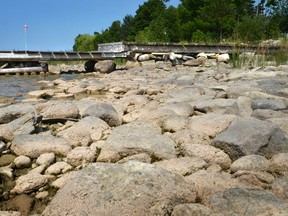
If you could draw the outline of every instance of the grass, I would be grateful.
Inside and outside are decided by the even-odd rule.
[[[288,64],[288,45],[287,40],[283,40],[283,42],[279,45],[280,47],[274,50],[269,51],[268,46],[259,46],[259,48],[254,52],[253,53],[249,52],[240,52],[240,49],[236,48],[233,50],[232,55],[232,59],[231,63],[233,67],[238,68],[250,68],[255,67],[276,66]]]

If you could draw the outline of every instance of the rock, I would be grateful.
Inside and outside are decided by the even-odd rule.
[[[179,103],[175,102],[177,103],[169,103],[164,106],[161,108],[159,109],[169,109],[173,111],[178,115],[180,116],[187,117],[192,116],[194,113],[194,109],[191,105],[191,104],[183,102],[177,102]]]
[[[181,157],[179,158],[175,158],[167,160],[165,160],[153,163],[153,165],[160,167],[167,170],[171,172],[174,172],[181,175],[186,176],[191,174],[199,170],[204,169],[207,165],[207,164],[202,158],[196,157]]]
[[[187,118],[188,117],[178,116],[173,115],[164,120],[162,127],[163,131],[174,132],[183,130],[188,127],[189,121]]]
[[[176,114],[174,111],[167,109],[158,109],[156,110],[152,110],[154,111],[149,110],[145,110],[138,119],[149,122],[152,124],[156,124],[160,127],[163,127],[164,122],[167,120],[172,118],[172,116],[176,116]]]
[[[109,73],[113,72],[116,68],[116,65],[113,60],[102,60],[104,61],[100,61],[95,64],[94,69],[97,72],[98,71],[102,73]]]
[[[229,63],[227,62],[231,59],[230,58],[229,54],[225,53],[223,54],[216,54],[216,58],[217,62],[222,62]]]
[[[117,163],[125,163],[129,161],[137,161],[150,164],[152,161],[151,157],[147,154],[145,153],[141,153],[139,154],[138,154],[126,157],[118,161]]]
[[[32,173],[34,174],[28,174],[20,176],[16,181],[16,185],[15,186],[12,190],[11,193],[15,193],[20,194],[27,193],[27,194],[35,191],[44,186],[48,183],[48,177],[44,175],[38,174]]]
[[[238,116],[246,118],[251,117],[253,110],[251,106],[252,102],[252,101],[249,97],[241,96],[237,98],[238,113],[237,114]]]
[[[62,131],[61,131],[56,135],[62,137],[69,141],[70,145],[74,147],[79,146],[88,146],[94,141],[96,141],[102,138],[104,133],[110,129],[109,125],[104,121],[97,117],[91,116],[87,116],[82,119],[71,127]]]
[[[5,151],[7,146],[6,145],[4,142],[0,141],[0,155],[2,155],[2,152]]]
[[[166,92],[165,98],[167,103],[187,102],[191,102],[196,101],[205,96],[202,96],[203,93],[202,90],[196,87],[192,87],[188,86],[190,87],[184,87],[180,89],[172,90],[167,93]]]
[[[42,165],[48,166],[54,163],[56,158],[55,159],[55,154],[53,153],[43,153],[45,154],[41,154],[38,158],[37,157],[36,164],[41,165]]]
[[[186,155],[184,156],[196,157],[200,157],[210,164],[218,164],[220,165],[222,169],[226,169],[230,168],[231,162],[231,160],[228,155],[221,150],[216,148],[212,146],[199,144],[190,144],[189,143],[181,145],[182,154]]]
[[[250,118],[247,119],[242,119],[234,121],[228,129],[217,136],[213,141],[214,146],[221,149],[228,154],[233,161],[243,156],[253,154],[257,154],[262,155],[269,158],[278,153],[288,151],[288,141],[283,132],[275,124],[268,122]]]
[[[0,166],[7,166],[14,162],[14,161],[16,157],[15,155],[9,154],[3,154],[0,158]]]
[[[88,147],[77,147],[75,148],[67,154],[67,162],[73,166],[77,166],[85,164],[94,162],[96,158],[96,152],[95,152],[91,149]]]
[[[275,155],[274,155],[270,161],[269,162],[269,170],[272,174],[273,173],[284,175],[287,175],[288,177],[288,153],[280,153]]]
[[[178,146],[180,146],[184,144],[198,144],[209,145],[211,144],[211,140],[207,134],[203,132],[192,130],[194,129],[189,130],[185,129],[187,130],[176,131],[178,132],[173,133],[171,137],[177,145]]]
[[[103,148],[97,161],[114,161],[113,157],[104,159],[101,155],[107,150],[111,150],[119,155],[123,157],[141,153],[147,153],[151,158],[158,159],[170,159],[176,157],[176,153],[174,147],[174,143],[159,132],[154,129],[150,124],[143,122],[135,122],[117,127],[113,130],[111,134],[107,139],[104,148]]]
[[[35,112],[27,112],[29,113],[25,114],[17,119],[16,119],[12,121],[7,124],[3,125],[0,126],[0,139],[2,139],[8,141],[12,141],[16,135],[27,134],[28,134],[32,133],[35,129],[34,125],[38,122],[37,121],[38,117],[35,114]]]
[[[236,115],[225,115],[217,114],[209,113],[211,114],[207,114],[200,116],[194,116],[190,118],[189,129],[195,130],[196,131],[203,132],[210,136],[210,137],[214,137],[228,128],[232,121],[233,121],[238,118],[237,117]]]
[[[240,170],[253,171],[267,171],[269,166],[269,162],[268,161],[265,157],[258,155],[248,155],[240,158],[233,162],[230,168],[232,172],[236,172]]]
[[[27,168],[31,166],[31,160],[30,158],[26,156],[21,155],[17,157],[16,157],[14,161],[14,165],[15,164],[17,168]]]
[[[236,179],[233,179],[231,175],[227,173],[219,173],[209,172],[205,170],[198,170],[200,171],[194,173],[189,176],[185,177],[186,181],[190,184],[195,185],[197,193],[198,199],[200,199],[202,204],[208,204],[209,200],[213,195],[226,190],[230,188],[246,188],[249,186],[247,185],[242,183]]]
[[[68,94],[72,94],[75,99],[79,99],[84,98],[87,94],[87,89],[79,86],[71,86],[73,87],[69,87],[66,92]]]
[[[84,112],[82,116],[83,118],[87,116],[92,116],[97,117],[105,121],[110,126],[118,126],[122,124],[122,119],[121,117],[113,106],[109,104],[103,102],[97,101],[96,103],[88,107]]]
[[[283,102],[275,100],[263,99],[260,99],[252,101],[252,108],[253,110],[260,109],[264,109],[277,110],[286,109],[286,105]]]
[[[263,189],[267,189],[270,188],[272,183],[275,179],[275,177],[271,174],[267,172],[263,171],[252,171],[240,170],[233,174],[234,179],[235,178],[236,178],[241,181],[244,182],[246,181],[248,184],[253,185],[259,188],[262,187]]]
[[[211,198],[209,203],[211,209],[215,212],[225,216],[232,215],[288,215],[288,206],[287,201],[282,200],[278,198],[272,193],[268,191],[261,189],[250,189],[236,188],[232,188],[225,191],[221,192],[217,194]]]
[[[127,61],[125,65],[125,69],[127,70],[135,68],[137,68],[141,67],[141,63],[137,61]]]
[[[36,158],[40,156],[41,154],[50,152],[61,155],[66,156],[67,154],[71,149],[71,147],[67,141],[62,138],[53,137],[52,135],[17,135],[13,141],[11,146],[11,150],[17,155],[25,155],[32,158]]]
[[[96,163],[88,166],[80,171],[63,186],[48,205],[43,213],[43,216],[66,215],[93,215],[97,214],[102,215],[129,215],[133,216],[152,215],[162,215],[171,214],[173,207],[179,204],[195,202],[196,197],[195,188],[186,182],[182,176],[172,173],[148,164],[136,162],[129,162],[122,165],[118,164],[106,164]]]
[[[191,66],[196,67],[202,65],[204,65],[205,61],[206,60],[200,59],[190,59],[192,60],[188,60],[183,63],[184,66]]]
[[[31,97],[39,99],[41,98],[44,99],[49,99],[53,97],[54,93],[54,91],[52,90],[47,89],[45,90],[38,90],[32,91],[27,94],[30,98]]]
[[[253,111],[251,117],[256,118],[260,120],[265,120],[273,118],[287,118],[288,116],[287,114],[280,111],[276,111],[268,109],[258,109]]]
[[[214,215],[212,216],[220,216],[220,213],[219,215],[215,213],[209,208],[203,205],[195,203],[191,203],[187,204],[181,204],[174,207],[173,211],[171,216],[208,216]]]
[[[193,103],[194,107],[195,110],[206,113],[222,114],[237,114],[238,109],[236,105],[235,107],[236,101],[235,99],[225,99],[219,98],[221,99],[216,99],[203,101],[195,102]]]
[[[25,104],[16,104],[12,105],[2,108],[0,108],[0,124],[6,124],[24,115],[29,112],[35,112],[34,106],[27,104],[23,103]]]
[[[78,109],[73,102],[68,101],[58,102],[53,101],[49,101],[49,102],[43,104],[39,104],[35,105],[35,107],[38,113],[40,113],[43,117],[44,118],[68,118],[77,119],[79,116],[79,111]]]
[[[71,165],[67,163],[62,161],[63,162],[57,162],[54,164],[53,165],[49,166],[45,172],[45,174],[54,175],[58,175],[66,173],[72,170],[72,166]]]
[[[288,135],[288,115],[287,117],[275,118],[271,118],[267,121],[270,121],[276,124],[286,135],[287,137]]]
[[[52,186],[59,189],[59,188],[63,188],[61,187],[65,186],[69,179],[73,178],[76,175],[77,171],[72,171],[64,174],[60,177],[51,183]]]
[[[272,184],[272,192],[278,197],[284,199],[288,199],[288,178],[287,176],[285,177],[281,177],[276,179]]]
[[[0,215],[3,216],[21,216],[23,215],[19,212],[15,211],[0,211]]]
[[[39,200],[43,200],[49,196],[49,192],[47,191],[43,191],[38,193],[35,195],[35,198]]]
[[[13,179],[14,174],[13,176],[13,169],[9,166],[5,166],[7,167],[0,167],[0,174],[7,177],[11,179]],[[2,179],[2,176],[1,177]]]

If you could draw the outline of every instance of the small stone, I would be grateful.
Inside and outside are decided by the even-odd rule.
[[[39,165],[46,165],[48,166],[52,164],[55,160],[55,154],[53,153],[45,153],[41,155],[37,158],[36,163]]]
[[[15,164],[17,168],[27,168],[31,166],[31,159],[29,157],[21,155],[22,156],[17,156],[19,157],[15,158],[14,163]]]

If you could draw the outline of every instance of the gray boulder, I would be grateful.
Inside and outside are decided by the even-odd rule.
[[[79,146],[86,146],[90,145],[93,141],[97,141],[98,140],[102,137],[104,132],[108,130],[110,128],[108,124],[99,118],[92,116],[88,116],[82,119],[71,127],[65,130],[59,132],[57,135],[62,137],[69,141],[70,145],[74,147]]]
[[[195,110],[200,111],[206,113],[210,113],[212,112],[218,114],[237,114],[238,110],[238,108],[236,104],[237,101],[234,99],[223,99],[219,98],[221,99],[217,99],[202,101],[198,101],[193,103],[194,107]]]
[[[253,171],[267,171],[269,166],[269,162],[265,157],[258,155],[248,155],[240,158],[233,162],[230,168],[232,172],[236,172],[240,170]]]
[[[122,124],[122,118],[116,110],[111,104],[109,104],[102,102],[98,101],[92,105],[89,106],[83,113],[82,117],[90,116],[94,116],[99,118],[105,121],[110,126],[118,126]]]
[[[223,150],[229,155],[232,160],[235,160],[243,156],[253,154],[257,154],[262,155],[269,158],[278,153],[288,151],[288,140],[285,136],[281,129],[272,123],[250,118],[252,119],[243,119],[237,120],[225,131],[217,136],[213,141],[214,146]]]
[[[198,116],[194,116],[190,118],[190,122],[188,128],[196,131],[203,132],[210,136],[210,137],[214,137],[225,130],[230,126],[231,122],[238,118],[237,117],[236,115],[226,115],[210,113],[204,115]]]
[[[277,110],[286,109],[286,105],[281,101],[265,99],[260,99],[256,100],[253,100],[252,103],[252,108],[253,110],[258,109],[264,109]]]
[[[0,126],[0,139],[8,141],[12,141],[16,135],[27,134],[28,134],[32,133],[35,129],[34,125],[37,123],[37,117],[35,112],[28,112],[22,116],[6,124]]]
[[[28,104],[24,104],[20,103],[22,104],[17,104],[8,106],[3,108],[0,108],[0,124],[5,124],[10,122],[24,115],[29,112],[35,112],[35,110],[33,106]]]
[[[198,144],[190,144],[189,143],[181,145],[181,153],[186,156],[195,157],[200,157],[204,159],[207,163],[212,164],[216,164],[220,165],[222,169],[227,169],[229,168],[231,164],[231,160],[227,154],[220,149],[214,147],[214,146]]]
[[[109,73],[113,72],[116,68],[116,65],[114,61],[112,60],[103,60],[105,61],[100,61],[95,64],[94,69],[95,71],[103,73]]]
[[[232,188],[217,194],[212,197],[211,198],[209,203],[212,210],[217,213],[221,213],[223,216],[238,215],[251,215],[255,216],[270,215],[283,215],[283,216],[288,214],[288,206],[287,201],[278,198],[272,193],[268,191],[260,189],[250,189]]]
[[[44,103],[35,105],[35,107],[38,113],[40,113],[43,117],[44,118],[72,118],[77,119],[79,116],[79,111],[75,104],[73,102],[69,101],[60,101],[62,102],[56,101],[51,101]]]
[[[70,179],[66,183],[58,192],[43,212],[43,216],[70,215],[70,216],[87,215],[129,215],[133,216],[156,215],[167,215],[171,214],[174,206],[184,203],[191,203],[195,202],[196,196],[195,189],[193,185],[187,183],[182,176],[148,164],[131,161],[122,165],[120,164],[95,163],[83,169]]]
[[[32,158],[36,158],[40,156],[42,154],[52,152],[56,154],[66,156],[71,149],[71,147],[68,142],[64,139],[62,138],[58,138],[51,135],[17,135],[13,141],[11,146],[11,150],[17,155],[25,155]]]
[[[176,153],[173,141],[169,139],[162,135],[160,130],[155,130],[150,124],[143,122],[134,122],[128,124],[117,127],[113,130],[111,134],[106,141],[99,156],[98,161],[116,161],[124,157],[141,153],[147,153],[151,157],[155,159],[170,159],[176,157]],[[115,156],[114,154],[112,158],[105,156],[107,151],[111,151],[115,152],[118,158],[114,158]]]

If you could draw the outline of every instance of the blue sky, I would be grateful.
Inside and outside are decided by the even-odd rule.
[[[25,34],[24,25],[28,25],[28,29],[26,32],[27,50],[56,51],[72,50],[75,37],[79,34],[92,34],[96,31],[100,32],[110,26],[113,21],[118,20],[122,21],[126,14],[135,15],[136,10],[146,1],[142,0],[1,0],[0,25],[0,50],[25,50]],[[169,5],[177,6],[181,0],[170,0]]]

